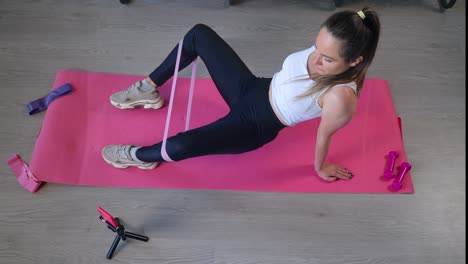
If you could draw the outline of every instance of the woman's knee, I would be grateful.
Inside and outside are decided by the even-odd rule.
[[[199,23],[192,27],[192,29],[188,32],[196,35],[202,35],[211,34],[215,33],[213,29],[205,24]]]
[[[197,31],[212,31],[212,29],[208,26],[205,24],[199,23],[195,25],[194,25],[192,29],[192,30]]]

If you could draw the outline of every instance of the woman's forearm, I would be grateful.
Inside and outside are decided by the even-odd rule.
[[[315,152],[315,163],[314,163],[316,171],[319,171],[322,167],[326,159],[329,147],[331,136],[324,137],[319,135],[317,137]]]

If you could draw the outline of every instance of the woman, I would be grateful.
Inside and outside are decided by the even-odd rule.
[[[279,131],[287,127],[321,116],[316,140],[315,159],[315,168],[318,175],[326,181],[347,180],[352,179],[352,173],[340,165],[326,162],[329,144],[333,134],[351,120],[356,108],[359,92],[362,87],[366,72],[372,61],[377,47],[380,31],[380,23],[376,12],[367,7],[360,11],[341,11],[330,16],[321,27],[314,45],[308,49],[291,54],[285,59],[282,69],[271,78],[263,78],[254,76],[238,56],[221,37],[206,25],[199,24],[195,26],[184,36],[180,66],[180,70],[186,67],[198,56],[203,60],[218,90],[231,110],[227,115],[208,125],[177,134],[167,140],[166,150],[170,158],[175,161],[206,155],[219,154],[236,154],[255,150],[275,139]],[[177,49],[177,45],[162,64],[143,80],[137,82],[124,91],[111,95],[110,100],[113,105],[122,109],[129,109],[139,106],[157,109],[163,106],[164,101],[156,89],[172,77],[175,68]],[[165,160],[161,155],[162,141],[152,146],[113,145],[102,148],[102,156],[110,164],[118,168],[136,166],[142,169],[152,169]]]

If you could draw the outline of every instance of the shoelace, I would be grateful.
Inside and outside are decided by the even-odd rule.
[[[125,151],[126,147],[127,146],[120,146],[118,150],[117,151],[117,155],[119,160],[133,161],[133,160],[129,154],[129,152]]]
[[[127,97],[128,98],[129,93],[133,90],[135,90],[139,88],[140,86],[141,88],[141,81],[139,81],[133,84],[132,85],[132,86],[126,89],[124,94],[126,98]]]

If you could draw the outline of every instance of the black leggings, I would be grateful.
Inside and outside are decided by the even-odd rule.
[[[278,119],[274,113],[269,102],[268,92],[271,78],[261,78],[254,76],[234,51],[217,33],[207,26],[202,24],[196,24],[184,37],[180,65],[180,71],[188,66],[198,55],[206,66],[210,75],[222,97],[229,107],[230,111],[226,116],[210,124],[178,134],[167,139],[166,150],[170,158],[175,161],[206,155],[219,154],[236,154],[254,150],[273,140],[281,129],[285,127]],[[160,86],[173,76],[176,60],[178,44],[160,66],[149,75],[150,79],[156,84]],[[154,145],[140,148],[136,153],[138,159],[148,162],[159,162],[164,161],[161,155],[162,141]]]

